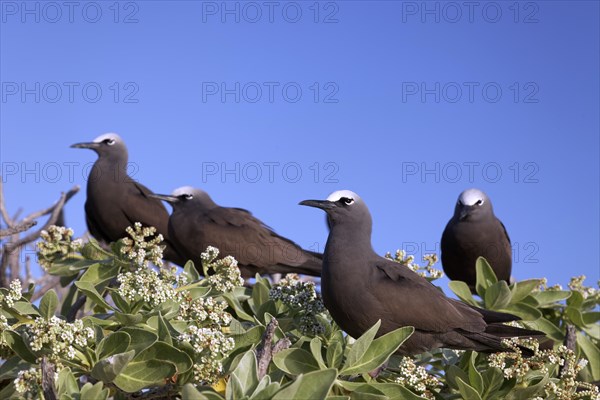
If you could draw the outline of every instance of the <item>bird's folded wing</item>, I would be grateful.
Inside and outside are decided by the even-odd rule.
[[[380,298],[380,303],[387,313],[386,318],[391,320],[399,326],[414,326],[417,330],[432,332],[446,332],[457,329],[473,332],[484,332],[486,325],[481,315],[477,311],[462,303],[449,299],[437,288],[426,280],[410,270],[406,267],[392,261],[382,260],[376,266],[379,273],[376,284],[378,287],[375,295]]]
[[[225,247],[229,247],[236,252],[238,262],[242,265],[252,265],[260,268],[264,268],[279,264],[284,265],[291,265],[302,264],[306,258],[302,253],[302,249],[294,242],[277,234],[246,210],[235,208],[216,207],[207,211],[199,217],[198,224],[202,226],[208,240],[217,247],[222,246],[222,251],[228,251]]]
[[[165,236],[167,231],[168,217],[168,213],[166,209],[159,200],[147,196],[152,193],[148,188],[141,184],[133,181],[131,185],[127,185],[127,190],[131,192],[124,196],[125,201],[123,202],[121,211],[132,226],[135,222],[139,222],[145,226],[153,226]]]

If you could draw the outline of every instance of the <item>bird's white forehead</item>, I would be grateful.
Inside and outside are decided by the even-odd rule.
[[[103,141],[107,139],[112,139],[116,141],[121,141],[121,139],[119,135],[115,133],[106,133],[97,137],[92,141],[96,143],[100,143]]]
[[[189,186],[185,186],[175,189],[172,193],[172,195],[177,197],[177,196],[193,194],[198,192],[199,190],[193,187]]]
[[[472,188],[473,189],[468,189],[462,192],[459,197],[459,200],[463,205],[472,206],[480,200],[484,200],[486,196],[485,193],[478,189]]]
[[[332,193],[328,196],[327,200],[333,202],[339,201],[342,197],[354,199],[356,201],[360,199],[360,197],[355,193],[349,190],[340,190]]]

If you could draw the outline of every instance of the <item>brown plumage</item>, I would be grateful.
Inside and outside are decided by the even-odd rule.
[[[174,190],[173,195],[154,195],[154,197],[167,201],[174,207],[169,220],[169,234],[178,251],[187,259],[191,259],[198,269],[201,265],[200,255],[209,246],[217,247],[222,255],[232,255],[237,261],[243,276],[251,277],[258,273],[262,274],[283,273],[295,273],[320,276],[322,262],[320,254],[304,250],[292,241],[279,235],[245,209],[221,207],[214,202],[205,191],[189,187],[185,187]]]
[[[90,172],[87,184],[87,197],[85,205],[86,222],[89,230],[93,237],[102,242],[109,243],[127,237],[126,228],[139,221],[143,226],[152,226],[156,228],[158,233],[163,235],[165,248],[164,253],[164,258],[179,265],[183,264],[185,260],[175,251],[168,237],[168,213],[164,205],[158,200],[148,196],[152,193],[148,188],[132,179],[127,173],[128,155],[127,149],[122,139],[114,133],[110,133],[99,136],[92,142],[73,144],[72,148],[85,148],[93,150],[99,155]]]
[[[381,326],[377,335],[381,335],[404,326],[413,326],[416,332],[398,349],[401,354],[416,354],[440,347],[488,352],[507,351],[500,342],[506,337],[545,337],[542,332],[506,326],[503,322],[518,320],[517,316],[480,309],[446,297],[441,291],[422,277],[397,263],[376,254],[371,245],[372,220],[367,206],[358,195],[349,191],[338,191],[329,196],[328,200],[306,200],[299,204],[320,208],[326,211],[331,228],[324,254],[321,286],[324,303],[337,324],[352,337],[357,338],[381,319]]]
[[[487,260],[494,271],[498,279],[509,282],[512,268],[512,252],[510,239],[503,224],[494,214],[491,202],[487,195],[478,189],[468,189],[461,193],[456,204],[454,214],[448,223],[443,233],[441,241],[441,258],[444,271],[450,279],[464,281],[473,291],[476,283],[476,259],[481,256]]]

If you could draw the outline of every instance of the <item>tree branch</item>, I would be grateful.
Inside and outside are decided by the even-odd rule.
[[[0,232],[0,238],[4,237],[9,236],[23,232],[29,229],[37,224],[37,221],[26,221],[13,226],[6,229],[1,229]]]

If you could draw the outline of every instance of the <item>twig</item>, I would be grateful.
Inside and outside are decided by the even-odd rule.
[[[0,230],[0,238],[20,233],[29,229],[37,224],[37,221],[25,221],[27,222],[18,223],[20,224],[4,229]]]
[[[13,227],[14,225],[12,218],[9,216],[5,206],[4,197],[3,186],[1,176],[0,177],[0,214],[9,228]]]
[[[55,368],[53,364],[49,362],[46,357],[43,357],[41,364],[42,382],[42,387],[43,393],[45,400],[57,400],[57,395],[55,386],[54,382]]]
[[[41,214],[38,217],[46,214],[51,212],[51,216],[47,221],[42,228],[18,240],[14,243],[10,245],[13,249],[17,248],[26,243],[32,242],[38,238],[43,230],[47,229],[47,228],[55,223],[65,203],[75,194],[80,190],[80,187],[77,185],[72,188],[66,193],[62,193],[60,199],[53,206],[48,208]],[[29,220],[32,215],[36,215],[42,212],[40,211],[39,213],[35,213],[24,219]]]
[[[75,321],[77,314],[81,308],[85,303],[87,298],[85,295],[80,295],[71,307],[66,317],[67,322],[71,322]]]
[[[278,321],[273,317],[267,326],[262,338],[259,346],[256,351],[258,367],[258,377],[260,381],[266,374],[270,363],[274,354],[289,347],[291,343],[288,338],[280,339],[273,347],[271,344],[276,330],[278,326]]]

